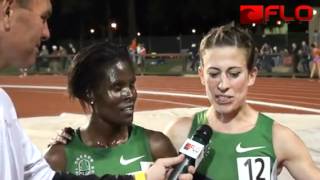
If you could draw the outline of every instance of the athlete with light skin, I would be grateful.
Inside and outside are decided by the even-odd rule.
[[[53,169],[59,171],[65,171],[77,174],[91,174],[102,175],[106,173],[122,174],[131,173],[138,171],[143,170],[145,165],[160,158],[176,156],[177,152],[169,139],[165,135],[160,132],[145,129],[136,125],[132,124],[133,119],[133,115],[137,94],[135,87],[136,78],[133,65],[126,47],[122,47],[106,42],[94,44],[84,49],[77,54],[74,60],[74,65],[69,75],[68,86],[70,96],[78,99],[87,112],[91,114],[90,120],[87,126],[76,130],[75,136],[69,144],[56,144],[52,146],[46,154],[45,157]],[[83,163],[87,160],[87,164]]]
[[[14,66],[18,68],[23,67],[28,67],[34,63],[42,40],[47,40],[50,36],[47,20],[50,16],[52,9],[50,0],[0,0],[0,69],[10,66]],[[134,176],[112,176],[106,175],[100,178],[93,176],[76,176],[69,174],[57,173],[50,168],[40,152],[27,136],[23,130],[18,120],[14,105],[7,93],[0,87],[0,160],[1,164],[0,169],[0,179],[3,180],[68,180],[88,180],[105,179],[103,180],[114,179],[133,180]],[[182,161],[184,156],[178,156],[178,157],[159,159],[155,163],[146,173],[146,179],[150,180],[157,179],[165,179],[168,174],[168,170],[174,165]],[[192,179],[192,174],[183,174],[180,179]],[[194,169],[189,167],[189,172],[193,173]]]
[[[192,117],[185,117],[178,120],[168,128],[166,135],[168,135],[176,147],[180,147],[185,140],[196,128],[202,124],[208,124],[213,130],[213,134],[208,155],[200,165],[197,172],[203,176],[217,180],[234,179],[275,179],[283,167],[287,168],[294,179],[306,180],[304,179],[313,180],[320,179],[320,172],[311,158],[306,147],[300,138],[290,129],[276,122],[252,108],[246,101],[247,98],[248,88],[254,85],[257,74],[257,68],[253,66],[254,48],[251,36],[244,30],[237,27],[226,26],[222,26],[211,30],[202,40],[199,52],[201,59],[201,64],[198,72],[202,84],[205,88],[207,96],[211,105],[207,110],[197,113]]]

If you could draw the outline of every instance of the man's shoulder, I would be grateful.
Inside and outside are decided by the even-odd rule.
[[[0,89],[0,106],[4,107],[8,107],[13,106],[13,104],[11,98],[9,96],[6,92],[6,91],[1,88]]]
[[[15,109],[12,101],[8,94],[1,88],[0,89],[0,118],[1,120],[5,120],[7,121],[11,119],[17,119],[17,117]]]
[[[0,99],[1,103],[2,101],[10,99],[9,95],[6,93],[4,89],[0,88]]]

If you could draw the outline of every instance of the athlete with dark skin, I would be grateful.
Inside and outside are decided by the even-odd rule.
[[[160,132],[144,129],[132,124],[134,108],[137,96],[135,85],[136,78],[132,62],[126,49],[115,45],[104,42],[93,45],[81,51],[74,59],[75,63],[69,75],[68,86],[70,96],[78,99],[87,112],[91,112],[91,116],[88,126],[79,128],[78,135],[84,145],[93,149],[108,147],[113,151],[121,151],[114,149],[123,146],[129,146],[122,151],[125,155],[137,142],[131,142],[134,137],[133,133],[139,128],[143,136],[134,141],[147,141],[146,146],[141,148],[141,153],[136,155],[151,153],[151,158],[145,161],[153,161],[160,158],[176,156],[177,153],[169,138]],[[60,144],[54,144],[45,155],[45,157],[53,169],[57,171],[66,171],[68,158],[65,150],[68,145]]]
[[[52,9],[50,0],[0,0],[0,69],[12,66],[19,68],[23,68],[28,67],[34,63],[42,40],[47,40],[50,36],[50,32],[48,27],[47,20],[50,16]],[[93,175],[89,176],[76,176],[71,174],[57,173],[52,170],[42,156],[41,153],[26,135],[21,127],[16,114],[14,106],[9,96],[0,88],[0,144],[1,149],[0,158],[1,162],[0,171],[0,179],[13,180],[31,180],[35,179],[48,180],[54,179],[55,180],[94,180],[101,179],[108,180],[113,179],[133,180],[134,176],[112,176],[106,175],[100,178]],[[158,159],[152,167],[146,171],[146,179],[150,180],[157,179],[165,179],[168,174],[168,169],[183,160],[183,156],[177,156],[179,157]],[[179,178],[186,179],[192,179],[192,174],[185,174]],[[195,172],[191,167],[189,173]]]

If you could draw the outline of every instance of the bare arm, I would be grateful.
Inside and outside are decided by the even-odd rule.
[[[44,156],[47,161],[52,169],[58,172],[62,172],[65,171],[66,167],[66,164],[67,162],[64,147],[64,145],[60,144],[56,144],[52,146],[51,146],[45,154]]]
[[[285,166],[294,178],[300,180],[306,179],[311,180],[316,180],[320,179],[320,172],[313,161],[306,147],[300,138],[290,129],[279,124],[275,124],[273,128],[273,135],[274,147],[276,155],[281,164]]]
[[[156,159],[168,157],[172,157],[177,155],[177,152],[169,139],[169,138],[162,133],[160,132],[149,130],[147,130],[147,134],[149,137],[149,141],[153,158]]]
[[[188,134],[191,128],[192,122],[193,117],[184,117],[178,119],[165,130],[165,134],[169,137],[171,141],[174,145],[177,150],[180,148],[187,138],[188,136]]]

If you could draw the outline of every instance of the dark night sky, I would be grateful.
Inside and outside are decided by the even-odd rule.
[[[148,0],[135,0],[136,22],[136,29],[144,35],[150,35],[163,36],[183,34],[191,34],[191,28],[197,29],[197,33],[201,34],[207,32],[212,26],[226,23],[234,20],[239,22],[239,8],[240,4],[284,4],[289,8],[299,4],[320,5],[320,1],[316,0],[248,0],[246,1],[234,0]],[[115,1],[107,0],[55,0],[53,7],[53,15],[49,21],[53,41],[64,39],[79,40],[81,35],[85,39],[90,38],[88,33],[90,28],[96,29],[95,38],[106,37],[106,27],[108,20],[115,20],[118,24],[118,30],[116,35],[120,35],[124,37],[128,36],[128,0],[119,0]]]

